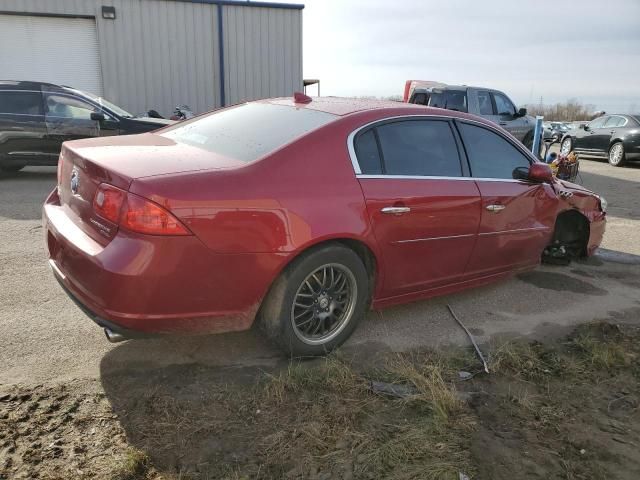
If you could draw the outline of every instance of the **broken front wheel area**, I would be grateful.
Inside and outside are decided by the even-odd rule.
[[[545,248],[542,255],[542,262],[549,264],[568,265],[572,259],[578,258],[586,256],[589,236],[589,222],[582,214],[576,211],[568,211],[559,215],[556,221],[553,239],[550,245]]]

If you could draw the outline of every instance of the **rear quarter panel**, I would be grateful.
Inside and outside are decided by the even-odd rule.
[[[130,190],[153,200],[171,210],[212,250],[218,253],[277,253],[296,252],[321,241],[333,238],[355,238],[373,244],[361,191],[348,156],[346,144],[348,126],[338,120],[292,143],[263,159],[238,168],[216,171],[195,172],[138,179],[132,183]]]

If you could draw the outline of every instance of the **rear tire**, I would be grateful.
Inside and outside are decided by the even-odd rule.
[[[303,254],[292,262],[275,281],[264,302],[259,315],[259,324],[268,337],[292,357],[314,356],[323,355],[338,347],[349,337],[364,314],[369,302],[370,290],[367,271],[360,257],[352,250],[340,244],[329,244]]]
[[[608,154],[608,160],[611,165],[616,167],[620,167],[624,166],[626,162],[626,159],[623,142],[618,141],[613,144],[610,148]]]

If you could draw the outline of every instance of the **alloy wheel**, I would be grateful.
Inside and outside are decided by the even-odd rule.
[[[615,143],[611,148],[609,154],[609,160],[612,165],[618,165],[622,159],[623,155],[623,148],[622,143]]]
[[[320,267],[306,277],[297,290],[291,310],[291,320],[294,332],[301,341],[310,345],[318,345],[328,342],[337,336],[345,327],[353,315],[358,292],[355,278],[352,272],[343,265],[332,263]]]
[[[570,138],[567,138],[562,142],[560,152],[563,155],[568,155],[571,151],[571,147],[572,147]]]

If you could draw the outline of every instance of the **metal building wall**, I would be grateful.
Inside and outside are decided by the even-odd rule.
[[[224,66],[226,92],[226,104],[233,104],[248,100],[278,96],[290,96],[295,91],[302,91],[302,10],[273,8],[248,8],[240,6],[223,6]]]
[[[0,0],[0,12],[95,16],[98,38],[104,97],[136,114],[153,108],[168,116],[176,105],[187,104],[196,112],[202,112],[221,105],[218,11],[222,10],[225,79],[224,92],[227,105],[246,100],[291,94],[295,90],[302,90],[302,10],[296,9],[228,5],[225,1],[221,7],[206,1],[161,0]],[[101,8],[104,4],[116,8],[116,20],[102,19]]]

